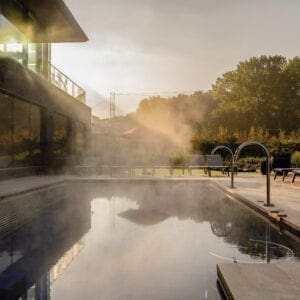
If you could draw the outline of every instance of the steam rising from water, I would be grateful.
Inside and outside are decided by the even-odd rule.
[[[178,95],[172,98],[152,97],[142,100],[136,112],[123,116],[116,117],[110,120],[100,120],[94,117],[93,128],[93,139],[92,137],[93,151],[95,156],[104,156],[103,160],[110,161],[119,160],[113,158],[123,157],[120,160],[126,162],[130,162],[135,160],[148,162],[154,157],[159,157],[181,156],[191,151],[191,138],[195,124],[201,124],[210,110],[211,105],[211,101],[208,95],[202,92],[198,92],[191,95]],[[116,96],[117,104],[123,100]],[[133,134],[128,134],[131,130]]]

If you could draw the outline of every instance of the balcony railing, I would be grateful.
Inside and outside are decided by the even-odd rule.
[[[66,75],[53,65],[50,62],[48,68],[49,72],[48,79],[50,83],[54,85],[63,91],[67,93],[82,102],[85,103],[86,97],[86,93],[84,89],[82,88],[72,80]]]

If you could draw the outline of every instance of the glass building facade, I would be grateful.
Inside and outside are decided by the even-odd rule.
[[[69,38],[73,41],[85,41],[86,37],[71,14],[67,9],[62,0],[53,1],[49,0],[40,1],[6,0],[0,0],[0,61],[1,65],[0,72],[0,169],[28,166],[37,166],[46,165],[57,157],[60,163],[62,158],[68,159],[82,156],[85,151],[87,144],[86,140],[90,122],[90,109],[85,106],[85,91],[58,69],[51,64],[51,42],[67,42]],[[62,35],[61,30],[62,26],[69,28]]]
[[[79,122],[76,122],[76,138],[75,136],[76,142],[76,153],[78,157],[82,157],[84,153],[87,146],[86,143],[86,133],[87,135],[86,129],[83,123]]]
[[[68,121],[67,117],[60,114],[54,113],[53,118],[53,153],[57,155],[67,155],[68,153]]]
[[[31,103],[16,99],[8,95],[2,94],[1,93],[0,104],[0,168],[15,167],[29,165],[39,165],[41,162],[41,120],[42,108]]]
[[[43,130],[43,121],[45,124],[45,119],[46,109],[32,103],[1,93],[0,100],[0,168],[18,167],[40,165],[42,164],[42,150]],[[51,133],[52,154],[56,157],[65,157],[71,154],[81,159],[87,148],[87,143],[86,139],[88,130],[85,125],[78,121],[75,122],[69,118],[59,113],[53,113],[51,119],[52,135]],[[72,122],[74,125],[74,134],[69,134],[71,130]],[[72,138],[74,138],[74,147],[71,146],[72,142]]]
[[[33,38],[37,35],[39,25],[32,14],[20,1],[14,0],[2,0],[0,3],[0,50],[3,55],[7,55],[13,58],[26,67],[37,73],[42,75],[47,78],[49,77],[49,63],[51,60],[51,44],[47,43],[37,43],[33,42]],[[22,31],[18,29],[16,25],[9,21],[12,15],[14,20],[18,23],[18,27],[23,29]],[[26,35],[25,37],[24,31]]]
[[[51,63],[51,43],[47,42],[37,42],[39,39],[42,40],[41,35],[46,36],[48,35],[47,29],[37,21],[33,14],[21,1],[15,0],[0,0],[0,56],[8,56],[13,58],[27,68],[42,76],[52,84],[85,104],[85,90],[83,89]],[[14,20],[14,23],[13,23],[9,20]]]

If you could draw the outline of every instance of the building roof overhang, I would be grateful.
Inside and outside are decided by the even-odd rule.
[[[88,40],[88,38],[66,5],[62,0],[20,0],[30,11],[44,30],[42,30],[36,35],[31,39],[35,42],[47,42],[51,43],[70,42],[84,42]]]

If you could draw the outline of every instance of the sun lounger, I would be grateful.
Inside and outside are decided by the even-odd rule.
[[[111,176],[116,175],[118,170],[128,171],[127,172],[130,176],[132,172],[132,169],[127,159],[123,157],[115,157],[112,162],[104,163],[99,163],[98,162],[97,167],[102,169],[108,169],[109,171],[109,175]]]
[[[145,175],[149,174],[148,173],[148,169],[152,169],[152,165],[148,162],[145,162],[145,160],[134,160],[130,162],[131,170],[131,175],[135,175],[137,169],[142,170],[142,174]]]
[[[152,169],[152,174],[155,175],[156,168],[157,169],[169,169],[170,175],[174,174],[173,173],[173,168],[170,162],[170,158],[168,157],[160,156],[162,157],[156,157],[153,164]]]
[[[294,182],[296,177],[299,176],[300,176],[300,169],[295,169],[291,172],[293,173],[292,182],[293,184]]]
[[[274,180],[278,177],[276,176],[282,175],[282,181],[284,181],[287,176],[290,172],[296,171],[296,172],[300,170],[300,169],[296,168],[276,168],[272,171],[274,171]]]
[[[227,174],[229,177],[229,173],[230,167],[223,164],[223,161],[221,155],[217,154],[218,155],[206,155],[206,156],[208,175],[211,176],[211,170],[218,170],[222,172],[223,174]]]
[[[206,174],[207,166],[206,160],[204,155],[191,155],[189,159],[189,168],[188,166],[190,177],[192,174],[192,170],[195,169],[204,169],[204,170]]]

